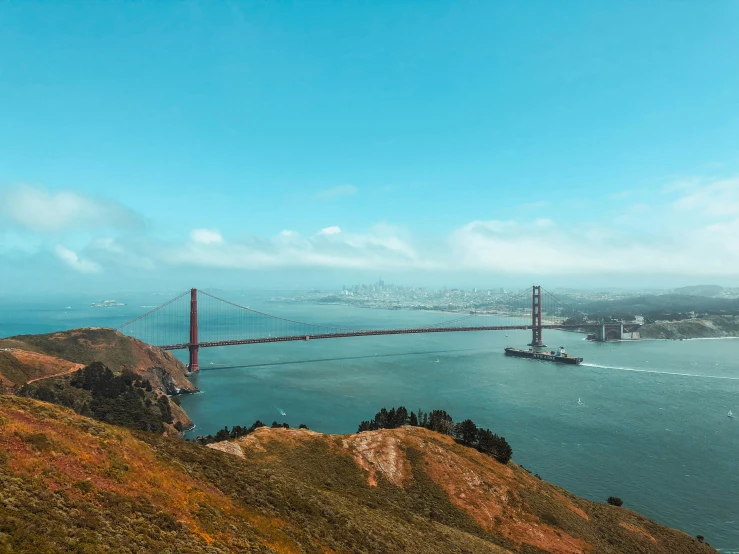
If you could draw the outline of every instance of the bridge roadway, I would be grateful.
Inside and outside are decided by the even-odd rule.
[[[196,345],[183,343],[160,346],[163,350],[172,350],[187,349],[193,346],[197,346],[201,348],[223,346],[284,342],[336,338],[409,334],[456,332],[487,331],[518,330],[532,330],[532,325],[523,325],[519,326],[503,326],[428,328],[394,329],[376,330],[363,330],[321,334],[284,336],[220,341],[200,342]],[[589,325],[542,325],[540,329],[580,329]]]

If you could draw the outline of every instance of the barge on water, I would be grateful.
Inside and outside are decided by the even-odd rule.
[[[548,361],[552,361],[557,363],[576,364],[580,364],[583,360],[583,358],[570,356],[565,351],[563,347],[560,347],[559,351],[555,351],[547,352],[534,350],[532,347],[527,350],[522,350],[509,347],[505,349],[505,355],[510,356]]]

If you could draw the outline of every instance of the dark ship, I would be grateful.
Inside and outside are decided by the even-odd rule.
[[[583,361],[583,358],[570,356],[570,355],[566,353],[564,348],[560,346],[559,351],[553,351],[547,352],[534,350],[532,347],[527,350],[522,350],[509,347],[505,349],[505,355],[510,356],[556,362],[556,363],[579,364]]]

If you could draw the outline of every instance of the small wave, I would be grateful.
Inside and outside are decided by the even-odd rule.
[[[626,371],[635,372],[678,376],[698,378],[723,379],[724,380],[739,380],[739,377],[704,375],[675,372],[660,371],[643,369],[631,368],[619,366],[614,366],[586,363],[582,363],[581,366],[606,369],[612,369],[622,371]]]

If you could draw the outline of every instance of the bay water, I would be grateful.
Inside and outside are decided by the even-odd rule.
[[[352,434],[361,420],[370,419],[382,407],[405,406],[410,410],[445,409],[457,420],[469,418],[505,437],[513,449],[513,460],[543,478],[588,499],[603,502],[609,495],[623,498],[624,506],[664,524],[705,538],[724,553],[739,553],[739,419],[727,418],[729,409],[739,415],[739,339],[595,343],[583,340],[583,334],[560,331],[544,331],[544,341],[552,348],[564,346],[570,354],[585,358],[583,365],[575,366],[504,357],[505,346],[523,347],[530,339],[530,331],[503,331],[348,338],[201,349],[200,372],[190,379],[203,393],[181,397],[182,404],[196,425],[189,437],[214,433],[225,426],[249,425],[255,421],[304,424],[319,432]],[[113,308],[91,308],[88,303],[100,299],[83,296],[0,298],[0,336],[46,332],[84,326],[114,327],[170,298],[166,295],[119,294],[113,297],[127,305]],[[450,314],[396,310],[365,309],[347,306],[268,302],[267,294],[252,292],[233,294],[233,300],[265,312],[297,320],[357,328],[395,328],[437,323],[450,318]],[[185,363],[187,352],[175,352]]]

